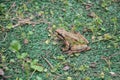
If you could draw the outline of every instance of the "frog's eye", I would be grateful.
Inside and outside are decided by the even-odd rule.
[[[58,33],[58,35],[63,36],[62,34]]]

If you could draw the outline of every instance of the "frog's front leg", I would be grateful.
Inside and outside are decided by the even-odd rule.
[[[68,41],[64,41],[65,46],[66,47],[62,48],[62,52],[63,51],[65,52],[69,50],[70,46],[69,42]]]

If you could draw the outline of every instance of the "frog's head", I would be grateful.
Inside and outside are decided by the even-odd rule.
[[[64,36],[64,35],[66,31],[64,29],[60,28],[58,29],[55,30],[55,31],[57,35],[59,35]]]

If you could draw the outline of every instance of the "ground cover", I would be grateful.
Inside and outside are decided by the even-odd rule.
[[[40,0],[30,0],[26,1],[16,0],[11,1],[7,0],[1,0],[0,7],[0,69],[1,80],[4,76],[8,80],[65,80],[119,80],[120,76],[120,19],[120,2],[116,0]],[[64,54],[61,50],[61,42],[55,42],[53,38],[55,36],[51,33],[57,28],[61,28],[61,27],[69,31],[72,29],[75,31],[79,32],[83,35],[88,39],[91,50],[71,55]],[[1,74],[2,71],[4,71],[4,75]]]

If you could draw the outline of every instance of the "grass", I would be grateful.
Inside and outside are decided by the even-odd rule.
[[[5,76],[12,76],[7,80],[64,80],[119,80],[120,76],[120,56],[119,58],[120,52],[120,16],[120,3],[110,0],[88,0],[90,1],[82,0],[58,0],[60,1],[54,0],[42,0],[44,1],[36,0],[22,1],[20,0],[14,1],[4,0],[6,1],[1,1],[0,6],[1,13],[0,16],[0,22],[1,20],[0,29],[0,59],[1,65],[0,63],[0,68],[4,70]],[[89,40],[90,44],[91,50],[86,52],[82,52],[78,55],[68,55],[63,53],[60,48],[61,48],[60,44],[54,44],[54,40],[49,35],[48,27],[57,28],[62,27],[70,31],[72,25],[74,25],[76,31],[80,32]],[[20,20],[17,18],[31,18],[33,22],[40,22],[37,24],[31,24],[23,23],[13,28],[12,27]],[[11,43],[15,40],[20,42],[21,48],[14,52],[9,48]],[[87,15],[91,12],[94,12],[98,17],[92,18]],[[85,4],[92,3],[91,9],[86,11]],[[67,65],[71,68],[65,71],[63,69]],[[83,34],[84,27],[92,31],[87,31]],[[96,37],[95,40],[97,42],[93,42],[92,37]],[[28,43],[23,42],[27,38]],[[117,76],[109,73],[114,72]],[[96,67],[92,69],[90,66]],[[47,39],[48,43],[45,43]],[[27,52],[27,55],[23,54]],[[52,66],[54,68],[51,68],[51,64]],[[109,34],[106,36],[104,35]]]

